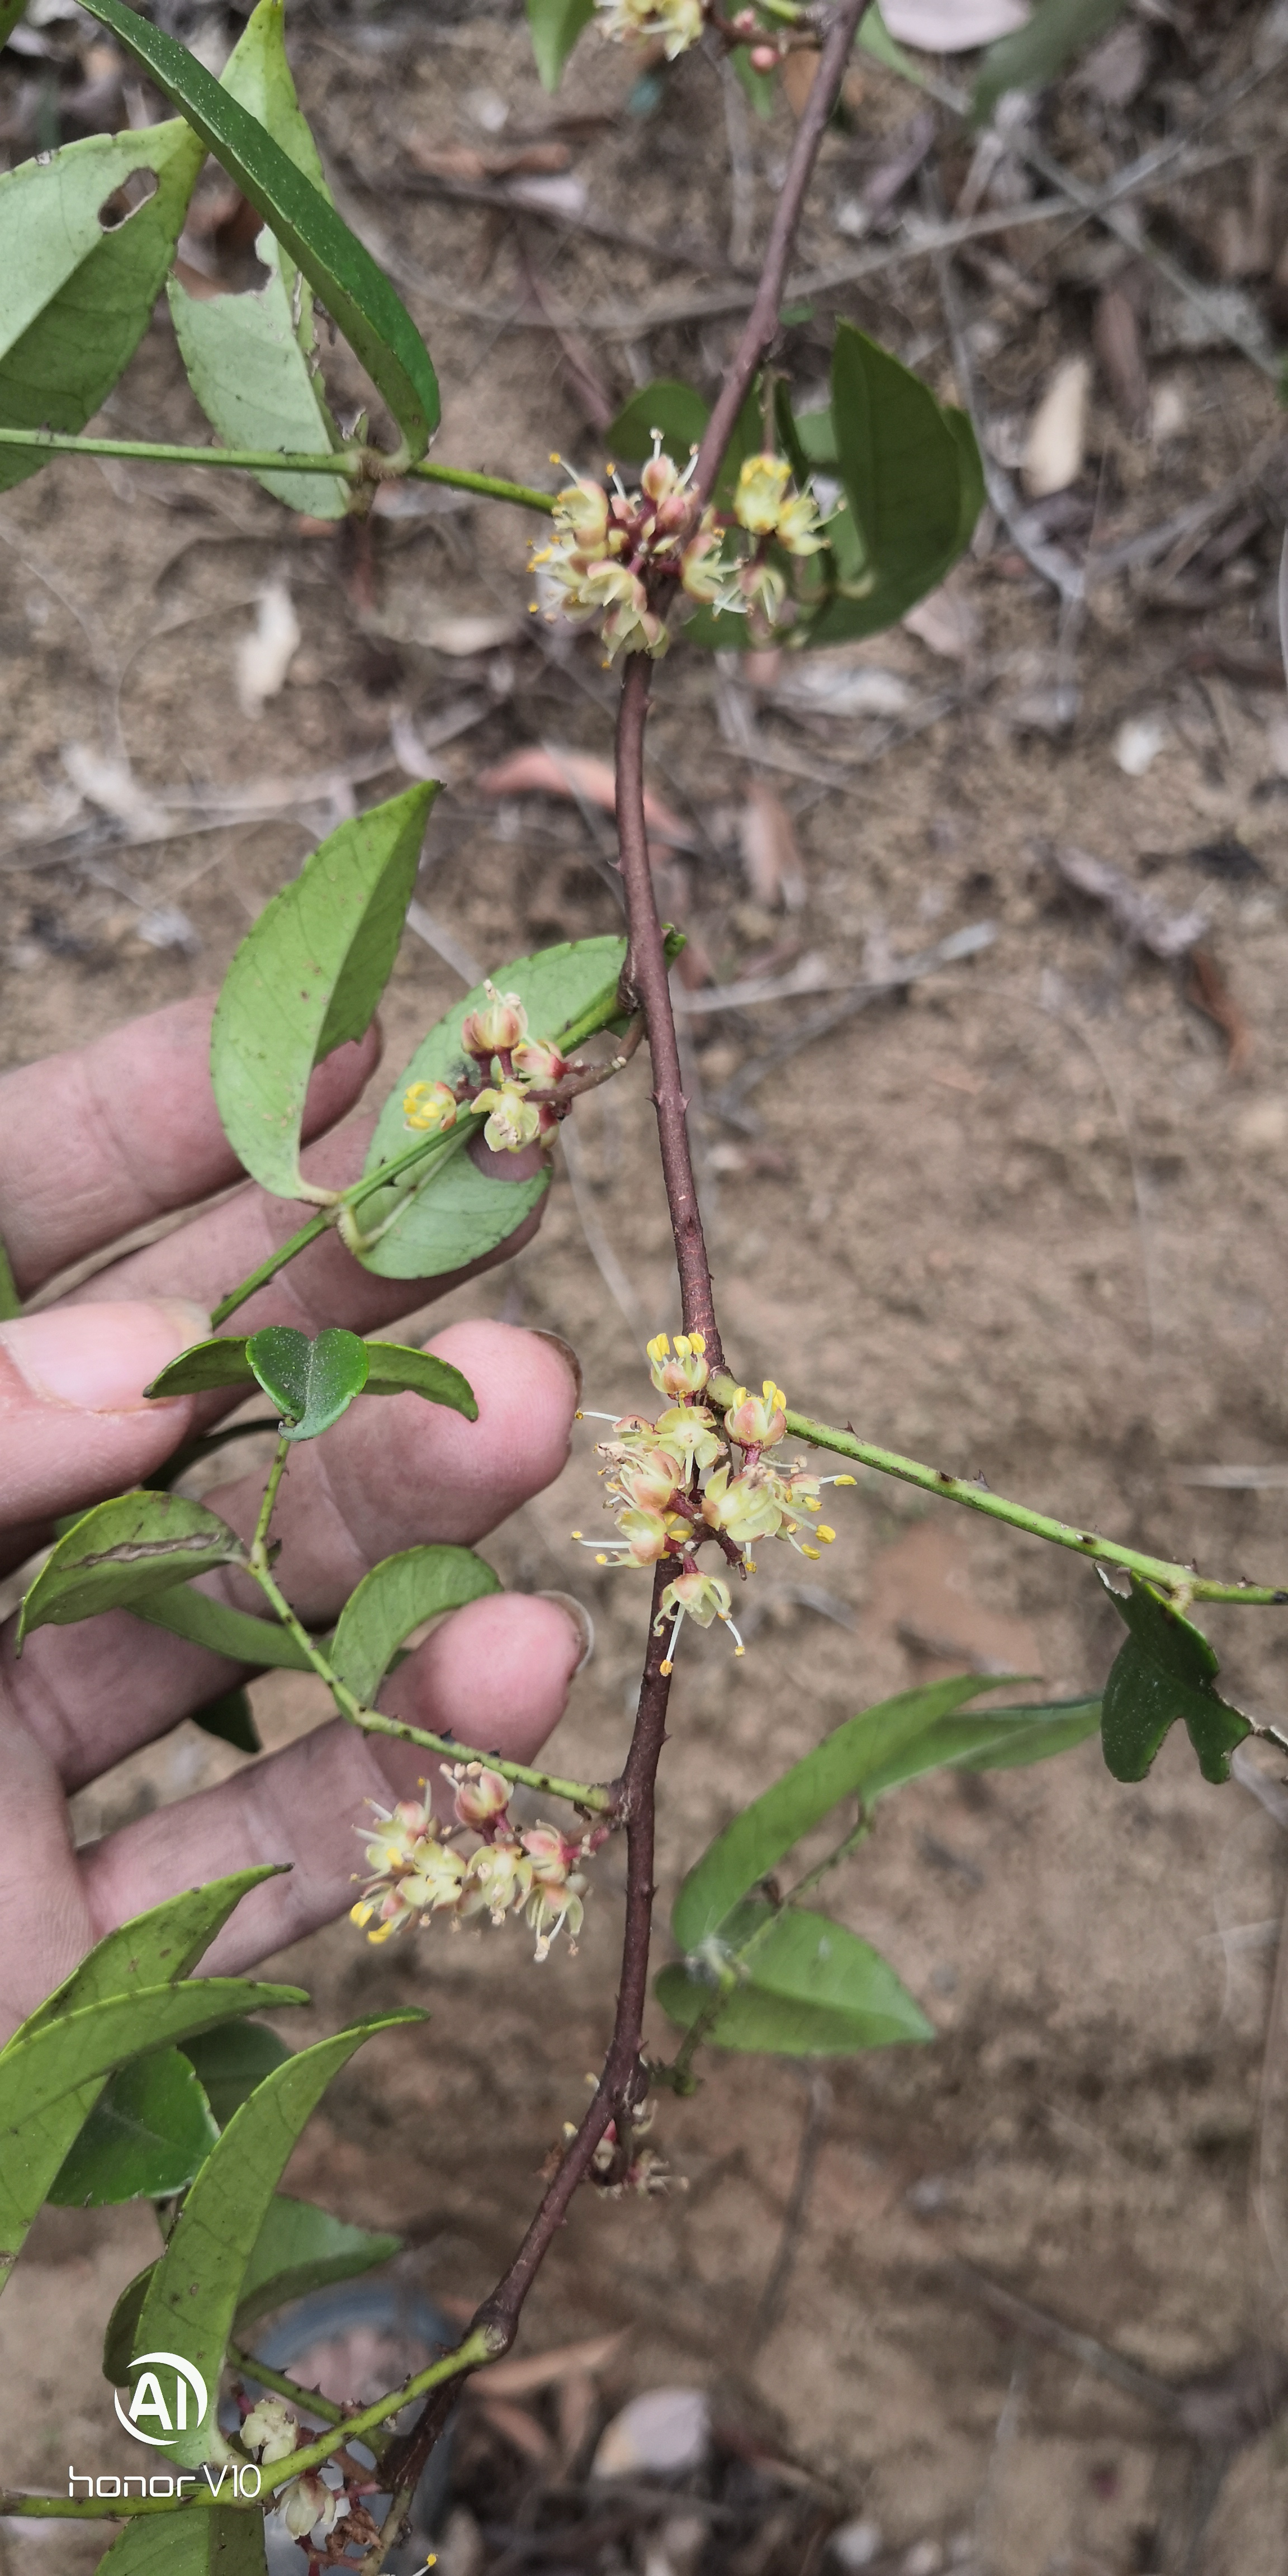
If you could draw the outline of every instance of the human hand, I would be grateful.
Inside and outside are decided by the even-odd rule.
[[[163,1010],[87,1047],[0,1077],[0,1229],[22,1294],[164,1213],[196,1209],[176,1231],[102,1269],[67,1301],[0,1326],[0,1574],[41,1546],[55,1517],[137,1484],[222,1406],[222,1398],[146,1402],[141,1389],[182,1349],[209,1332],[209,1306],[294,1229],[300,1212],[249,1184],[212,1209],[197,1205],[238,1178],[215,1111],[207,1067],[211,1001],[198,999]],[[108,1930],[180,1889],[264,1861],[290,1861],[292,1871],[253,1890],[206,1958],[208,1970],[233,1974],[340,1913],[350,1902],[361,1801],[409,1795],[426,1762],[417,1748],[363,1735],[337,1719],[195,1796],[145,1815],[76,1853],[65,1800],[239,1678],[241,1668],[120,1611],[72,1626],[40,1628],[16,1658],[12,1622],[0,1640],[0,2040]],[[480,1405],[477,1424],[410,1394],[354,1406],[325,1439],[295,1450],[276,1512],[277,1579],[310,1627],[328,1625],[363,1572],[392,1551],[431,1540],[474,1544],[561,1471],[577,1399],[576,1359],[556,1338],[482,1321],[452,1325],[429,1345],[464,1371]],[[560,1716],[588,1634],[561,1597],[494,1595],[456,1611],[399,1667],[381,1705],[418,1726],[530,1762]],[[275,1322],[375,1331],[518,1249],[535,1230],[536,1214],[484,1261],[426,1285],[374,1278],[326,1235],[237,1313],[237,1331]],[[311,1085],[306,1135],[322,1136],[357,1100],[379,1053],[374,1034],[326,1059]],[[355,1178],[369,1130],[357,1121],[310,1152],[304,1170],[331,1187]],[[249,1539],[262,1483],[243,1476],[202,1497]],[[251,1609],[263,1604],[233,1579],[205,1578],[206,1586]],[[526,1177],[528,1156],[487,1157],[504,1178]]]

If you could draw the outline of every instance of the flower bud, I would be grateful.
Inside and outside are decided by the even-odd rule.
[[[411,1085],[404,1095],[402,1107],[406,1127],[419,1132],[447,1131],[455,1124],[458,1107],[454,1092],[442,1081],[432,1083],[418,1082]]]
[[[757,73],[763,75],[771,73],[777,68],[779,57],[777,48],[771,44],[763,43],[752,46],[749,53],[750,66]]]
[[[455,1781],[454,1809],[458,1822],[478,1832],[492,1825],[507,1809],[511,1793],[510,1785],[499,1773],[478,1765],[472,1765],[446,1774]]]
[[[685,1470],[680,1460],[662,1449],[653,1449],[642,1458],[623,1460],[609,1490],[624,1498],[628,1503],[649,1511],[666,1512],[677,1489],[686,1482]]]
[[[500,1925],[511,1906],[516,1910],[526,1901],[533,1883],[533,1867],[515,1834],[506,1831],[474,1853],[468,1864],[460,1910],[463,1916],[487,1909],[493,1925]]]
[[[317,2524],[328,2534],[349,2506],[342,2490],[331,2490],[317,2471],[309,2471],[286,2487],[279,2498],[279,2507],[287,2529],[297,2541],[305,2540]]]
[[[527,1034],[527,1015],[518,993],[499,994],[489,979],[485,984],[488,1001],[484,1007],[466,1015],[462,1025],[462,1045],[465,1052],[478,1058],[487,1066],[494,1055],[508,1051]]]
[[[516,1072],[527,1082],[548,1086],[557,1083],[568,1070],[568,1062],[553,1041],[524,1039],[512,1049],[512,1059]]]
[[[297,2447],[298,2419],[292,2410],[279,2396],[265,2395],[260,2397],[241,2426],[241,2440],[245,2450],[257,2453],[264,2466],[273,2465],[290,2456]]]
[[[581,548],[593,555],[602,549],[608,529],[608,497],[602,486],[579,477],[555,497],[554,526],[559,535],[571,538]]]

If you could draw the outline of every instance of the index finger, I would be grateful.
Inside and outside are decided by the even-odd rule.
[[[205,1199],[238,1178],[240,1167],[219,1121],[208,1068],[214,995],[201,995],[169,1006],[80,1049],[66,1051],[0,1075],[0,1230],[20,1292],[26,1297],[58,1271],[161,1215]],[[304,1136],[317,1136],[352,1108],[379,1060],[380,1039],[374,1024],[362,1039],[338,1048],[315,1069],[306,1104]]]

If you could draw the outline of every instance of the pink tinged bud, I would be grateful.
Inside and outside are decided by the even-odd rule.
[[[725,1428],[727,1436],[744,1448],[757,1449],[774,1444],[784,1436],[786,1429],[786,1395],[770,1380],[765,1380],[761,1397],[750,1397],[745,1389],[739,1389],[733,1407],[725,1414]]]
[[[527,1033],[527,1015],[519,995],[515,993],[501,995],[488,980],[485,986],[489,1001],[482,1009],[467,1014],[462,1024],[462,1045],[465,1052],[489,1064],[493,1055],[511,1050]]]
[[[600,486],[578,478],[574,483],[556,496],[554,526],[557,537],[570,537],[593,551],[602,546],[608,525],[608,496]]]
[[[490,1825],[507,1810],[510,1796],[510,1784],[497,1772],[472,1766],[455,1788],[454,1812],[460,1823],[476,1831]]]
[[[776,69],[779,59],[776,47],[768,44],[757,44],[750,49],[749,60],[752,69],[762,75],[770,73]]]
[[[524,1039],[512,1049],[512,1060],[516,1071],[528,1082],[548,1086],[558,1082],[569,1069],[567,1060],[552,1041]]]
[[[676,1336],[673,1355],[668,1335],[663,1333],[654,1337],[645,1348],[653,1383],[658,1390],[675,1400],[702,1393],[710,1373],[705,1357],[705,1337],[700,1333]]]
[[[674,498],[680,483],[680,474],[672,459],[657,449],[641,472],[641,487],[648,500],[655,505],[664,504]],[[655,439],[660,434],[653,432]]]

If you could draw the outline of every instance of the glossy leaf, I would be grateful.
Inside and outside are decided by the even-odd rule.
[[[1111,1669],[1103,1694],[1102,1741],[1106,1765],[1116,1779],[1131,1783],[1145,1777],[1169,1729],[1178,1718],[1184,1719],[1203,1777],[1216,1786],[1228,1780],[1230,1754],[1252,1731],[1249,1721],[1223,1701],[1213,1686],[1220,1664],[1207,1638],[1156,1591],[1133,1576],[1127,1597],[1105,1586],[1130,1632]]]
[[[124,1923],[98,1943],[67,1979],[46,1998],[13,2034],[12,2044],[31,2036],[65,2014],[191,1975],[242,1898],[256,1887],[283,1873],[284,1864],[262,1864],[185,1892]]]
[[[82,1515],[58,1542],[24,1598],[19,1619],[18,1645],[30,1631],[46,1623],[69,1624],[115,1607],[133,1607],[196,1574],[223,1563],[243,1561],[246,1551],[231,1528],[203,1505],[174,1494],[140,1490],[99,1505]]]
[[[472,1390],[462,1372],[432,1354],[415,1347],[381,1341],[367,1342],[369,1365],[365,1391],[369,1394],[391,1395],[409,1391],[428,1401],[453,1409],[472,1422],[478,1420],[478,1406]]]
[[[247,1754],[257,1754],[263,1749],[249,1697],[244,1687],[237,1686],[215,1696],[190,1712],[193,1723],[203,1731]]]
[[[423,455],[440,416],[438,387],[427,349],[400,299],[369,254],[325,198],[266,131],[184,46],[119,0],[85,0],[89,14],[105,24],[186,119],[284,246],[342,331],[385,400],[414,457]]]
[[[839,467],[858,548],[858,562],[847,565],[840,528],[829,532],[841,575],[853,594],[836,598],[810,627],[811,642],[837,641],[878,631],[893,623],[940,580],[962,549],[968,506],[963,479],[964,441],[926,385],[889,353],[847,322],[837,325],[832,367],[832,414]]]
[[[202,2087],[187,2055],[173,2047],[135,2059],[119,2069],[108,2081],[46,2195],[57,2206],[97,2207],[171,2195],[189,2185],[219,2133]]]
[[[222,2129],[256,2086],[294,2052],[269,2026],[241,2019],[198,2035],[182,2044],[201,2082],[217,2125]]]
[[[373,2233],[344,2223],[314,2205],[277,2193],[270,2203],[244,2272],[233,2325],[238,2336],[269,2311],[319,2288],[354,2277],[389,2260],[401,2250],[402,2239],[392,2234]]]
[[[218,2503],[196,2511],[138,2516],[128,2523],[100,2563],[100,2576],[266,2576],[265,2520],[262,2514]]]
[[[745,1962],[745,1979],[723,2004],[710,2033],[710,2044],[734,2050],[799,2055],[846,2054],[879,2046],[929,2040],[934,2029],[887,1963],[867,1943],[828,1917],[787,1906],[776,1913],[763,1903],[741,1906],[724,1928],[729,1951],[760,1934]],[[691,1966],[676,1964],[664,1969],[656,1981],[656,1996],[669,2018],[687,2028],[710,2008],[716,1988]]]
[[[992,1685],[985,1677],[965,1676],[930,1684],[883,1702],[847,1720],[730,1822],[684,1879],[673,1910],[672,1929],[678,1944],[691,1954],[720,1929],[743,1897],[775,1868],[780,1860],[843,1799],[866,1798],[870,1781],[939,1720]]]
[[[333,1671],[365,1706],[371,1705],[397,1648],[424,1621],[501,1588],[496,1573],[468,1548],[448,1546],[422,1546],[396,1554],[376,1565],[359,1583],[342,1612],[330,1647]]]
[[[141,2349],[178,2351],[198,2369],[210,2389],[216,2388],[247,2268],[287,2159],[326,2086],[367,2038],[382,2030],[425,2018],[411,2010],[373,2019],[298,2052],[260,2084],[229,2121],[185,2199],[142,2302],[137,2329]],[[207,2455],[209,2432],[190,2426],[166,2446],[170,2457],[191,2468]]]
[[[143,337],[170,264],[203,157],[201,144],[180,119],[117,137],[94,135],[0,176],[0,426],[79,433],[116,384]],[[48,461],[41,455],[7,448],[0,456],[0,491],[20,482]]]
[[[236,294],[193,297],[173,275],[167,289],[178,344],[194,393],[225,445],[246,450],[278,449],[316,455],[341,444],[317,373],[313,293],[300,270],[267,228],[256,243],[257,255],[270,274],[263,288]],[[257,120],[328,203],[332,203],[312,134],[300,109],[285,52],[283,0],[259,0],[222,74],[221,86]],[[317,477],[268,474],[256,476],[266,490],[290,508],[314,517],[336,520],[347,513],[347,485]]]
[[[257,1617],[182,1584],[168,1590],[135,1612],[150,1623],[255,1670],[278,1668],[300,1671],[313,1670],[308,1657],[287,1630],[272,1619]]]
[[[126,2060],[239,2013],[307,2000],[296,1988],[214,1978],[145,1987],[67,2012],[33,2030],[25,2026],[0,2053],[0,2281],[11,2266],[27,2231],[93,2104],[100,2080]]]
[[[367,1345],[357,1336],[340,1327],[326,1327],[313,1339],[291,1326],[267,1326],[247,1340],[247,1356],[259,1382],[282,1416],[283,1437],[290,1441],[314,1438],[337,1421],[366,1383],[368,1367]]]
[[[987,119],[1005,92],[1038,90],[1053,81],[1072,58],[1099,39],[1120,18],[1126,0],[1039,0],[1027,24],[1006,37],[999,38],[985,50],[971,102],[972,117],[977,123]]]
[[[540,79],[549,92],[558,88],[564,66],[580,34],[594,16],[595,0],[526,0],[526,11],[533,50]]]
[[[306,1092],[314,1064],[335,1047],[365,1033],[391,971],[414,886],[427,815],[438,789],[430,781],[341,825],[307,860],[299,876],[270,900],[232,960],[219,996],[212,1029],[211,1070],[217,1104],[228,1139],[248,1171],[268,1189],[287,1198],[300,1194],[299,1147]]]
[[[424,1181],[413,1173],[364,1202],[360,1219],[366,1234],[387,1228],[361,1257],[364,1267],[384,1277],[433,1277],[462,1266],[505,1239],[542,1198],[550,1177],[545,1169],[526,1182],[493,1179],[479,1170],[465,1150]],[[551,947],[498,968],[493,979],[499,989],[518,991],[528,1010],[531,1035],[561,1039],[572,1026],[581,1038],[621,1020],[616,991],[625,957],[625,941],[611,936]],[[401,1105],[411,1083],[463,1080],[468,1066],[460,1042],[465,1012],[481,1007],[487,998],[480,984],[429,1031],[387,1099],[367,1154],[365,1173],[371,1174],[410,1145]]]

